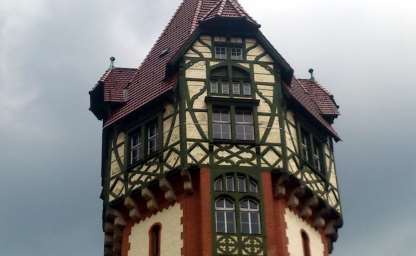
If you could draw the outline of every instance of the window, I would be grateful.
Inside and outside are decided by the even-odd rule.
[[[236,132],[236,139],[239,140],[254,140],[254,131],[253,118],[252,114],[250,110],[238,109],[236,111],[235,121],[236,125],[235,124]]]
[[[212,70],[210,76],[210,88],[209,92],[214,95],[244,97],[252,97],[251,81],[250,74],[246,71],[240,68],[236,67],[223,66]]]
[[[306,129],[301,128],[300,141],[301,153],[303,160],[313,168],[320,174],[324,174],[325,170],[324,165],[324,159],[323,146],[321,141],[317,137],[310,133],[305,130]]]
[[[307,234],[303,229],[301,232],[302,241],[304,256],[311,256],[310,247],[310,242],[309,238]]]
[[[147,130],[148,134],[147,141],[148,155],[150,155],[154,153],[158,150],[157,135],[158,137],[157,128],[157,124],[156,122],[152,122],[147,126]]]
[[[237,82],[237,83],[234,82],[232,86],[232,91],[233,95],[238,95],[242,94],[240,92],[240,83]]]
[[[213,135],[214,139],[231,139],[231,124],[230,113],[228,109],[215,109],[213,112],[213,126],[212,124],[213,131]]]
[[[229,140],[250,141],[255,141],[254,132],[254,121],[251,109],[240,108],[236,108],[232,106],[228,108],[224,107],[213,107],[212,124],[212,131],[213,139]],[[232,110],[236,113],[232,119],[231,114]]]
[[[244,234],[259,234],[261,229],[260,222],[259,205],[256,201],[252,200],[244,200],[240,202],[240,218],[241,232]]]
[[[161,226],[158,224],[154,224],[156,225],[153,225],[149,232],[149,255],[152,256],[160,256],[160,250],[161,230]]]
[[[159,150],[159,127],[157,121],[152,121],[135,130],[134,132],[129,135],[129,164],[133,165],[137,163],[147,157],[155,153]]]
[[[143,154],[142,142],[140,134],[140,131],[131,135],[130,140],[130,164],[133,164],[141,159],[142,159]]]
[[[322,145],[315,137],[313,140],[313,165],[316,170],[320,172],[324,171],[323,170],[323,156]]]
[[[250,96],[252,95],[251,88],[251,84],[246,82],[244,83],[243,84],[243,96]]]
[[[243,52],[242,48],[238,47],[234,47],[230,49],[231,51],[231,59],[234,60],[242,60],[243,58]]]
[[[210,86],[210,92],[213,94],[218,94],[219,92],[219,85],[218,87],[219,82],[217,81],[211,81]]]
[[[220,59],[226,59],[227,57],[227,48],[225,47],[220,46],[216,46],[215,49],[215,58]]]
[[[247,235],[248,234],[256,235],[262,233],[260,209],[258,189],[258,185],[256,180],[246,174],[240,173],[228,173],[221,175],[214,180],[214,195],[217,199],[215,201],[215,211],[216,231],[219,233],[235,233]]]
[[[236,233],[235,211],[235,207],[234,203],[230,200],[228,199],[222,198],[215,201],[215,207],[216,230],[219,233]]]
[[[307,133],[303,128],[301,131],[301,152],[302,156],[306,162],[310,162],[310,158],[309,153],[310,155],[310,150],[309,133]]]

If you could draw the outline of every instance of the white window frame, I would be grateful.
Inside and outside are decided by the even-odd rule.
[[[215,46],[214,48],[215,54],[215,58],[218,59],[226,59],[227,57],[227,47],[221,46]]]
[[[260,210],[260,206],[258,202],[250,199],[246,199],[241,201],[240,202],[240,223],[241,233],[248,234],[261,234],[261,227]],[[243,232],[241,227],[243,222],[242,219],[242,213],[247,213],[248,215],[248,222],[245,222],[245,224],[248,224],[249,229],[248,233]],[[257,223],[258,233],[254,233],[253,230],[254,225],[256,225],[253,221],[251,213],[255,213],[257,218]],[[241,206],[243,202],[247,202],[247,208],[244,208]],[[250,202],[254,203],[257,207],[258,208],[251,208]]]
[[[236,220],[235,207],[235,203],[232,201],[226,198],[220,198],[215,201],[215,222],[216,232],[218,232],[218,224],[219,226],[218,219],[218,214],[224,215],[223,216],[224,220],[223,225],[224,233],[236,233]],[[233,218],[233,230],[228,230],[228,226],[227,213],[230,213],[231,211]],[[218,201],[222,201],[224,202],[223,206],[218,207],[217,204]],[[226,203],[227,201],[231,203],[233,207],[228,208],[227,206],[226,208]]]
[[[254,121],[253,112],[250,110],[240,110],[236,109],[235,127],[236,140],[252,141],[255,137],[254,130]],[[237,126],[239,126],[243,127],[243,138],[238,138],[237,130]],[[243,121],[238,121],[237,119],[237,115],[242,115],[243,117]],[[251,127],[252,129],[252,133],[249,133],[249,131],[247,131],[247,127]],[[252,136],[249,139],[248,136]]]
[[[220,128],[220,132],[221,136],[217,137],[214,136],[214,132],[213,135],[214,139],[224,139],[228,140],[232,138],[231,129],[231,114],[229,109],[225,109],[222,108],[218,109],[214,109],[213,113],[212,122],[213,123],[212,127],[214,127],[214,124],[219,124]],[[226,138],[224,135],[223,127],[225,126],[227,124],[229,137]],[[223,117],[223,116],[228,115],[228,121],[225,121]],[[216,120],[215,117],[216,114],[219,114],[219,120]]]

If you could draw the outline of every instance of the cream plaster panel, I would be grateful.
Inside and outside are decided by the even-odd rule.
[[[215,61],[211,61],[209,64],[211,67],[216,65],[220,63],[221,62]]]
[[[298,168],[295,160],[294,159],[290,159],[288,162],[288,167],[290,172],[292,173],[296,173],[298,170]]]
[[[287,111],[287,117],[286,115],[287,120],[291,122],[291,123],[295,125],[296,123],[295,119],[295,115],[294,112],[290,111]]]
[[[117,145],[122,144],[120,143],[124,143],[126,135],[126,134],[122,132],[118,134],[117,141]]]
[[[309,238],[310,242],[310,248],[311,256],[324,256],[324,244],[321,236],[319,232],[306,222],[290,210],[286,208],[285,211],[285,219],[287,226],[286,234],[288,239],[288,246],[289,256],[304,256],[302,238],[301,234],[302,230],[306,232]]]
[[[169,145],[171,145],[175,143],[180,140],[180,131],[179,116],[176,118],[175,125],[174,130],[173,130],[171,138]]]
[[[127,256],[149,256],[149,231],[154,224],[161,223],[161,232],[160,255],[163,256],[180,256],[183,245],[183,240],[180,238],[183,231],[183,227],[181,223],[181,219],[183,216],[182,210],[179,204],[177,204],[167,209],[165,209],[146,219],[138,223],[133,226],[129,237],[130,249]]]
[[[211,46],[212,45],[212,41],[210,40],[212,40],[210,36],[202,36],[201,35],[200,40],[206,44]]]
[[[247,39],[245,40],[246,44],[246,48],[249,48],[255,45],[256,44],[256,40],[254,39]]]
[[[265,132],[268,127],[268,125],[270,118],[269,116],[263,116],[259,115],[258,118],[258,122],[259,132],[260,138],[262,138]]]
[[[199,61],[187,69],[185,74],[186,78],[207,79],[206,78],[206,66],[204,61]]]
[[[247,60],[252,61],[253,61],[259,56],[261,55],[266,51],[259,45],[253,49],[250,50],[247,54]]]
[[[259,59],[260,61],[265,62],[273,62],[273,60],[270,55],[266,54],[266,55]]]
[[[287,124],[286,127],[286,138],[288,147],[291,151],[296,152],[297,152],[298,147],[297,146],[298,141],[297,140],[297,132],[295,127],[290,124]]]
[[[194,102],[194,105],[188,107],[199,109],[206,109],[207,107],[205,102],[205,98],[207,95],[207,94],[206,90],[204,89],[205,85],[205,83],[204,82],[194,81],[188,81],[188,90],[190,98],[191,98],[200,93],[202,91],[200,90],[205,90]]]
[[[270,113],[271,111],[270,105],[262,98],[258,96],[257,97],[258,101],[259,99],[259,105],[257,109],[258,113]]]
[[[269,97],[273,97],[273,86],[267,86],[261,85],[257,85],[259,92],[264,96]]]
[[[164,159],[166,159],[166,164],[173,167],[174,168],[178,166],[179,164],[180,156],[176,153],[174,152],[170,153],[169,158],[168,156],[169,152],[167,150],[164,154]]]
[[[333,166],[332,165],[332,170],[330,178],[330,184],[334,186],[336,188],[338,188],[337,180],[336,175],[335,167]]]
[[[194,122],[192,118],[190,113],[188,111],[186,114],[186,130],[187,138],[192,139],[202,139],[201,135],[196,127]]]
[[[195,57],[201,57],[199,55],[192,50],[190,48],[190,51],[189,49],[185,55],[187,57],[192,57],[190,58]]]
[[[208,58],[212,58],[212,56],[211,49],[199,42],[196,42],[193,46],[194,49],[199,52],[204,56],[202,57]]]
[[[208,118],[208,113],[206,112],[195,112],[195,115],[197,119],[198,123],[205,134],[207,137],[208,133],[208,129],[209,125]]]
[[[166,118],[166,117],[171,115],[175,112],[175,108],[174,105],[170,104],[165,104],[164,109],[165,110],[163,114],[163,117]]]
[[[279,120],[280,119],[276,118],[273,123],[270,133],[266,141],[268,143],[281,143],[281,138],[280,129]]]
[[[174,122],[174,117],[171,117],[163,121],[163,145],[167,145],[165,144],[168,143],[168,138],[170,131],[173,120]]]
[[[246,63],[238,63],[239,65],[248,69],[250,69],[250,64]]]
[[[199,162],[200,161],[205,157],[207,156],[207,154],[201,147],[197,146],[189,153],[195,160]],[[188,163],[193,163],[194,161],[189,155],[188,159]],[[207,158],[201,163],[203,164],[207,164],[209,158]],[[192,142],[188,142],[188,148],[190,148],[194,143]]]
[[[272,75],[258,74],[254,74],[254,80],[258,83],[274,83],[275,81],[275,77]]]
[[[272,74],[271,72],[266,69],[262,66],[258,64],[255,64],[254,67],[254,73],[257,74],[268,74],[268,75]]]

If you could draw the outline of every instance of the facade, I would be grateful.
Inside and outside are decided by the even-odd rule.
[[[141,256],[207,256],[215,255],[322,256],[329,255],[337,238],[338,230],[342,225],[342,215],[334,159],[334,143],[341,140],[331,125],[339,113],[333,96],[316,82],[313,76],[308,79],[296,79],[290,66],[259,30],[260,25],[248,15],[236,0],[184,0],[143,63],[137,69],[112,67],[107,70],[90,93],[91,110],[98,119],[103,121],[102,160],[102,185],[104,245],[104,255]]]

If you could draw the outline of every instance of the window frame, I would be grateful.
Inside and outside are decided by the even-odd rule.
[[[213,210],[215,218],[215,223],[213,223],[215,234],[243,236],[264,236],[264,221],[261,188],[260,180],[258,176],[256,178],[244,171],[229,171],[214,170],[214,174],[212,182],[213,192]],[[216,202],[221,199],[226,199],[232,201],[234,206],[235,233],[230,233],[218,232],[217,211]],[[259,233],[252,233],[243,232],[243,228],[241,223],[242,213],[240,204],[245,201],[254,201],[258,207],[258,221]],[[226,183],[226,178],[232,176],[234,179],[234,191],[227,191],[225,183]],[[239,178],[244,176],[246,183],[246,192],[240,192],[239,187]],[[255,181],[257,186],[257,192],[251,192],[248,187],[251,181]],[[223,184],[220,189],[215,185],[219,183]],[[221,182],[217,181],[221,180]]]
[[[304,122],[297,124],[298,130],[298,137],[299,153],[302,163],[310,168],[318,175],[326,181],[327,181],[328,177],[327,168],[325,163],[325,159],[324,146],[325,142],[328,138],[325,136],[321,135],[317,132],[311,127]],[[304,151],[304,147],[305,141],[307,144],[306,148],[308,153],[305,155]],[[315,162],[316,158],[318,159],[320,166],[317,166]],[[314,150],[318,150],[318,156],[317,158]]]
[[[258,129],[257,105],[250,102],[245,103],[241,102],[220,101],[213,99],[215,101],[211,102],[208,98],[209,131],[209,136],[211,144],[212,143],[220,142],[218,143],[251,144],[258,144]],[[214,117],[215,109],[229,109],[230,117],[231,137],[230,139],[214,138]],[[253,121],[252,123],[253,129],[253,139],[238,139],[236,130],[237,124],[236,120],[237,112],[241,109],[246,110],[251,112],[252,117]]]
[[[250,72],[247,68],[236,65],[228,64],[230,65],[224,65],[220,64],[211,68],[209,72],[210,74],[207,80],[208,95],[211,96],[227,97],[234,98],[255,98],[254,89],[253,90],[254,85]],[[237,75],[233,75],[233,68],[235,70],[239,69],[246,73],[246,77],[242,77]],[[219,74],[213,74],[211,73],[217,69],[225,69],[225,74],[217,75]],[[237,93],[235,93],[234,86],[238,84],[239,88]],[[224,91],[225,84],[228,90]],[[212,89],[215,87],[215,90]],[[246,89],[249,88],[249,90]]]
[[[160,256],[161,254],[161,239],[162,225],[159,223],[154,223],[149,230],[148,235],[149,233],[149,256]],[[154,241],[155,239],[155,235],[156,237],[156,241]],[[155,249],[156,251],[156,252],[154,251]],[[156,250],[155,248],[156,246]]]
[[[163,122],[161,114],[157,114],[157,116],[152,118],[145,119],[138,125],[134,127],[127,131],[127,135],[126,140],[128,144],[126,147],[126,152],[125,157],[128,159],[125,159],[127,164],[127,169],[130,169],[148,160],[153,157],[157,156],[161,151],[163,147],[162,142],[163,144]],[[132,158],[131,152],[132,154],[131,139],[136,134],[140,134],[141,140],[140,142],[142,150],[141,151],[141,155],[139,159],[133,162],[131,156]],[[149,144],[149,135],[148,137],[149,130],[149,126],[154,123],[156,127],[155,140],[155,147],[156,147],[154,151],[150,151]]]

